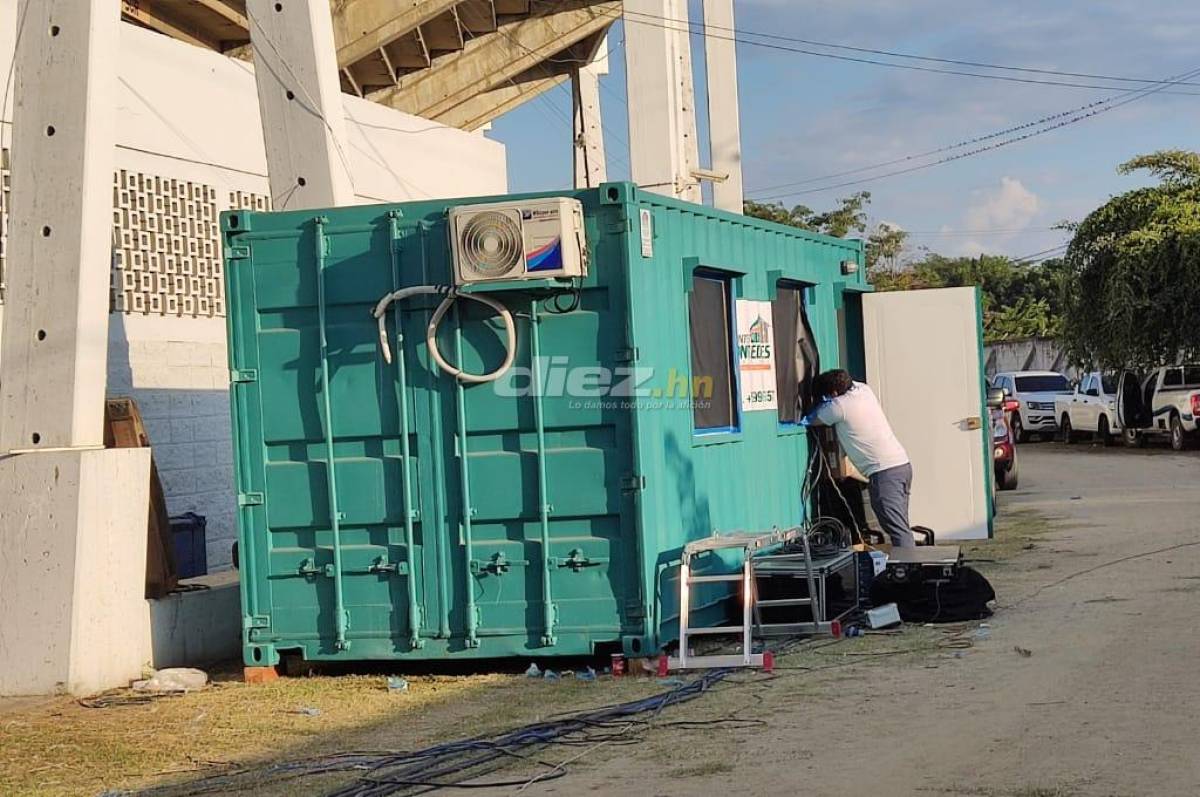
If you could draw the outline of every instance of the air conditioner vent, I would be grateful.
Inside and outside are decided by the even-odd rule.
[[[456,284],[548,278],[578,278],[587,276],[587,252],[584,238],[583,209],[579,200],[561,197],[458,207],[451,208],[449,216]]]
[[[461,229],[459,249],[461,260],[460,269],[464,281],[495,280],[523,276],[525,268],[525,258],[520,215],[502,210],[489,210],[474,214],[467,218]]]

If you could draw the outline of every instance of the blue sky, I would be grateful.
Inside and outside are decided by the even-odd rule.
[[[764,195],[763,189],[900,158],[1028,122],[1113,96],[1102,90],[1016,83],[889,69],[738,44],[745,181],[748,196]],[[848,192],[872,191],[871,221],[895,223],[913,232],[909,244],[952,255],[992,252],[1024,257],[1067,240],[1064,232],[1047,229],[1061,220],[1078,220],[1108,197],[1146,182],[1144,177],[1117,175],[1115,165],[1135,155],[1167,147],[1200,149],[1200,97],[1161,92],[1029,140],[930,169],[835,190],[782,197],[780,201],[823,209]],[[1200,4],[1193,0],[1069,0],[1001,3],[971,0],[735,0],[739,30],[929,56],[1081,73],[1159,79],[1200,68]],[[510,187],[515,191],[554,189],[571,185],[570,92],[561,87],[497,120],[490,136],[508,145]],[[625,100],[623,35],[618,25],[610,38],[611,74],[601,79],[610,179],[628,179],[628,139]],[[693,57],[702,81],[702,40],[693,36]],[[707,110],[700,104],[701,139]],[[698,3],[693,0],[693,19],[700,19]],[[1200,93],[1200,84],[1179,90]]]

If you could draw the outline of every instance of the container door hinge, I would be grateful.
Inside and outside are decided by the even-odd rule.
[[[382,575],[394,575],[407,576],[409,572],[408,562],[389,562],[386,556],[378,556],[368,567],[366,572],[369,574]]]
[[[529,560],[509,560],[503,552],[497,552],[486,560],[471,559],[469,567],[472,575],[477,576],[486,574],[501,575],[508,573],[513,566],[529,566]]]
[[[322,575],[328,577],[333,577],[335,573],[333,564],[327,564],[323,566],[317,566],[312,558],[306,558],[300,564],[297,570],[298,574],[307,578]]]
[[[254,369],[233,369],[230,373],[230,379],[232,383],[247,383],[256,382],[258,378],[258,371]]]
[[[609,563],[609,558],[599,557],[593,558],[586,556],[581,549],[573,549],[566,558],[560,558],[554,557],[549,560],[551,565],[558,568],[568,568],[577,572],[584,568],[593,567]]]
[[[616,362],[621,363],[632,363],[638,360],[639,355],[639,351],[637,347],[625,347],[617,350],[615,357]]]
[[[251,256],[251,248],[247,245],[236,245],[226,248],[225,253],[226,260],[236,260],[249,259]]]
[[[240,507],[255,506],[263,505],[264,501],[264,494],[260,492],[247,492],[238,494],[238,503]]]
[[[645,489],[646,484],[646,480],[645,476],[632,474],[621,477],[620,482],[620,489],[624,492],[637,492]]]
[[[270,617],[261,615],[243,615],[243,628],[247,630],[254,629],[265,629],[270,627]]]

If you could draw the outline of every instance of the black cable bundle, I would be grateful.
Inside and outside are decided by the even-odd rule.
[[[694,679],[651,697],[571,714],[496,734],[441,744],[410,752],[348,752],[300,759],[203,778],[186,785],[159,787],[139,792],[140,797],[182,797],[251,788],[265,783],[345,772],[360,773],[354,781],[329,793],[328,797],[388,797],[401,794],[419,794],[442,788],[497,788],[523,785],[564,777],[567,761],[554,764],[534,758],[532,753],[549,745],[590,748],[604,744],[635,744],[639,741],[630,729],[647,730],[650,720],[668,707],[697,698],[731,674],[729,669],[710,670]],[[501,782],[469,783],[510,763],[515,759],[540,765],[545,771],[531,777]],[[710,720],[707,724],[719,724],[721,720]]]

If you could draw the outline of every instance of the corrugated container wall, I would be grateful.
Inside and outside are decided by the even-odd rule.
[[[781,421],[770,310],[782,287],[793,289],[826,368],[842,360],[838,342],[857,335],[838,328],[843,296],[864,290],[862,245],[675,201],[617,183],[568,194],[583,203],[590,270],[578,296],[549,297],[546,281],[497,285],[487,291],[517,315],[517,358],[511,373],[496,383],[462,386],[431,363],[425,330],[439,297],[410,298],[389,309],[388,329],[395,360],[384,362],[371,308],[397,287],[453,283],[446,210],[486,199],[349,207],[316,212],[230,213],[222,217],[226,251],[246,664],[274,664],[282,653],[313,659],[405,659],[589,654],[609,649],[650,655],[677,633],[677,561],[683,544],[712,532],[792,526],[805,516],[799,492],[809,449],[803,429]],[[462,301],[438,332],[439,349],[471,371],[488,371],[504,358],[503,330],[478,303]],[[694,604],[716,616],[727,594],[709,589]],[[725,357],[729,373],[710,379],[712,356]],[[713,349],[714,331],[729,344],[725,354]],[[540,390],[531,389],[536,348]],[[846,277],[845,261],[860,266]]]

